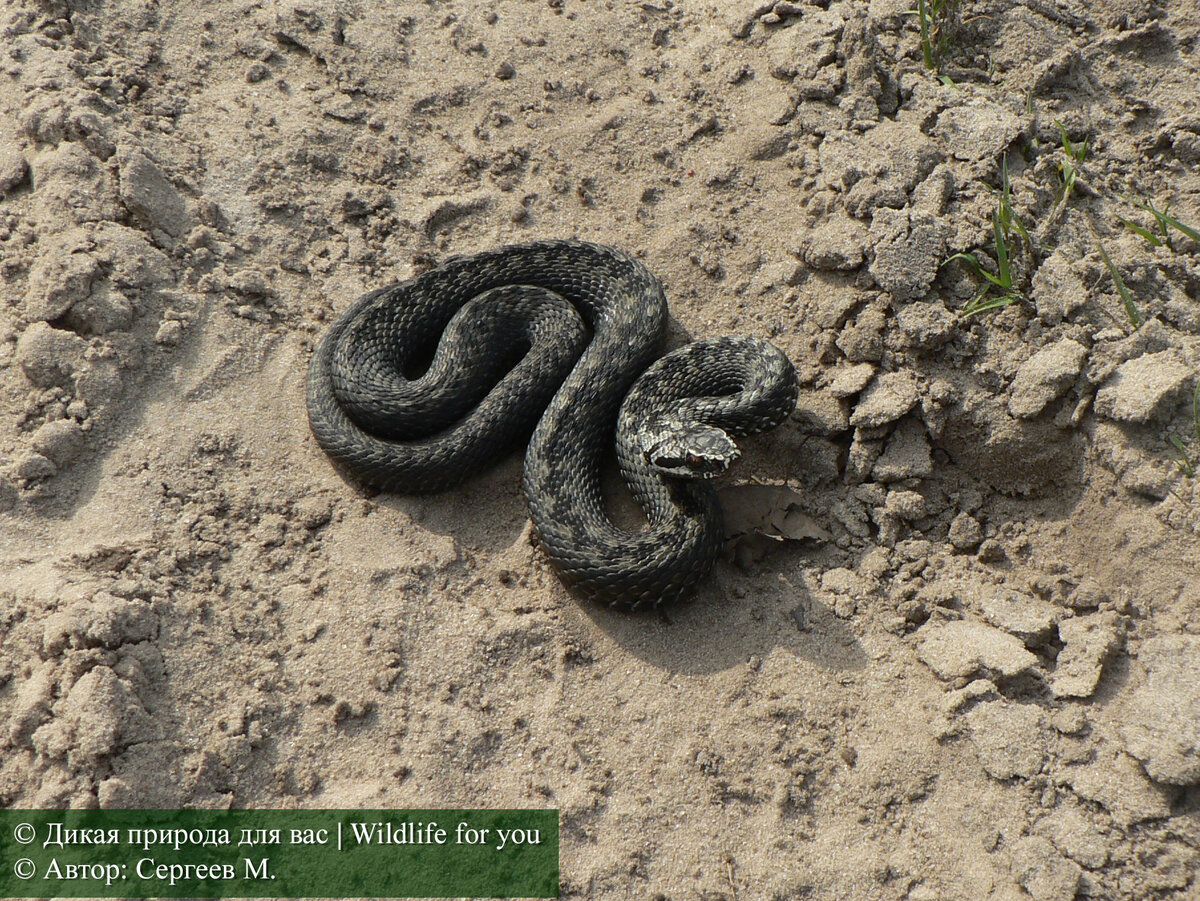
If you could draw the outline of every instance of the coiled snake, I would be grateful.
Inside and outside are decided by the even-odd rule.
[[[724,471],[739,454],[732,438],[776,426],[795,408],[796,376],[789,359],[770,343],[746,337],[693,342],[657,360],[668,314],[661,283],[644,265],[617,249],[578,241],[544,241],[452,258],[413,279],[376,290],[360,298],[330,327],[314,352],[307,379],[307,409],[312,430],[322,448],[357,479],[386,491],[424,493],[447,489],[495,461],[529,435],[522,481],[536,534],[562,579],[579,594],[626,610],[672,602],[688,595],[711,568],[723,537],[722,511],[709,478]],[[602,466],[615,432],[619,468],[649,521],[642,531],[621,530],[605,514],[600,485]]]

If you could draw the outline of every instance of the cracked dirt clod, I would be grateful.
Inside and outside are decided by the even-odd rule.
[[[1021,365],[1013,382],[1008,404],[1010,412],[1020,418],[1029,418],[1037,416],[1051,403],[1062,396],[1079,375],[1087,356],[1087,348],[1072,339],[1064,339],[1038,351]]]
[[[1144,643],[1139,652],[1139,662],[1146,672],[1146,682],[1130,697],[1128,719],[1120,728],[1129,752],[1140,760],[1152,778],[1173,785],[1200,785],[1200,638],[1188,635],[1156,637]]]
[[[925,627],[923,639],[918,647],[918,657],[942,679],[951,679],[993,674],[1003,677],[1012,677],[1028,672],[1038,665],[1037,657],[1028,651],[1018,639],[998,629],[974,621],[953,621],[947,623]]]
[[[1050,681],[1051,692],[1057,697],[1086,698],[1094,692],[1099,682],[1106,661],[1119,646],[1120,636],[1120,620],[1116,613],[1107,612],[1064,619],[1058,625],[1059,635],[1065,646],[1058,656]]]
[[[1194,369],[1183,362],[1175,351],[1167,350],[1138,357],[1120,364],[1111,378],[1101,387],[1096,396],[1095,407],[1098,414],[1122,422],[1145,423],[1160,415],[1171,402],[1181,396],[1188,385],[1197,375]]]
[[[916,377],[908,371],[881,374],[867,387],[852,413],[850,421],[852,426],[871,428],[891,423],[908,413],[916,404],[919,397]]]

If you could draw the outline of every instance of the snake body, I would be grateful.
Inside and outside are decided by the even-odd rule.
[[[668,308],[660,281],[640,262],[615,248],[577,241],[542,241],[449,258],[432,271],[362,296],[329,328],[314,352],[308,373],[307,406],[311,427],[322,449],[358,479],[386,491],[414,494],[445,490],[497,460],[528,436],[523,484],[538,541],[565,583],[582,596],[626,610],[672,602],[687,596],[710,570],[723,537],[722,511],[710,481],[738,456],[732,438],[778,425],[793,410],[797,391],[795,372],[784,353],[757,338],[724,338],[693,343],[659,359]],[[638,532],[619,528],[606,515],[600,484],[603,464],[615,435],[619,469],[647,515],[648,526]]]

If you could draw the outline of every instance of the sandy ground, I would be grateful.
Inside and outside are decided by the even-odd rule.
[[[1200,468],[1191,404],[1200,361],[1200,244],[1173,227],[1156,248],[1117,217],[1156,233],[1153,217],[1122,198],[1143,198],[1200,227],[1200,9],[1194,0],[968,2],[938,79],[923,66],[911,0],[733,3],[525,0],[372,3],[323,0],[193,3],[7,1],[0,14],[0,803],[11,806],[559,807],[563,897],[674,899],[1189,899],[1200,892],[1200,489],[1174,456],[1173,435]],[[314,339],[358,294],[458,253],[538,237],[571,236],[622,246],[643,257],[668,287],[675,340],[735,333],[771,338],[795,360],[803,390],[795,419],[749,444],[733,480],[775,487],[738,497],[748,518],[789,537],[739,539],[694,603],[660,616],[625,617],[572,600],[531,545],[516,456],[444,497],[371,496],[339,476],[308,434],[302,387]],[[1027,245],[1013,233],[1013,304],[963,317],[982,280],[954,252],[996,257],[992,223],[1004,159]],[[1099,251],[1103,246],[1131,296],[1132,314]]]

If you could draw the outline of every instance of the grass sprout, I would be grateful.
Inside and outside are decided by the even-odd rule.
[[[1170,232],[1172,228],[1194,241],[1200,244],[1200,231],[1181,222],[1168,214],[1169,204],[1161,210],[1154,206],[1153,201],[1127,197],[1123,197],[1124,201],[1134,207],[1148,213],[1153,217],[1157,230],[1157,234],[1152,230],[1118,216],[1118,221],[1147,241],[1153,247],[1169,245]]]
[[[958,23],[958,10],[961,0],[918,0],[917,9],[909,12],[917,16],[920,35],[920,43],[923,61],[926,69],[941,76],[941,67],[947,51],[951,45]]]
[[[1195,455],[1190,454],[1186,445],[1178,436],[1171,435],[1169,439],[1176,451],[1176,457],[1182,472],[1189,477],[1195,476],[1197,469],[1200,465],[1200,380],[1198,380],[1192,398],[1193,427],[1195,436],[1196,450]]]
[[[941,266],[957,261],[965,263],[981,281],[980,291],[963,308],[960,314],[966,317],[1007,306],[1024,299],[1014,280],[1012,262],[1018,239],[1023,240],[1027,250],[1035,246],[1027,229],[1013,210],[1011,188],[1007,165],[1007,157],[1003,157],[1001,172],[1001,187],[997,194],[997,204],[992,216],[993,233],[992,256],[969,252],[956,253],[945,260]]]
[[[1097,239],[1097,247],[1103,260],[1122,299],[1128,319],[1132,326],[1136,328],[1142,324],[1142,320],[1131,293],[1124,281],[1118,269],[1106,251],[1103,245]]]
[[[1087,157],[1089,139],[1085,138],[1082,143],[1076,144],[1071,141],[1064,125],[1059,120],[1054,121],[1060,132],[1062,141],[1063,157],[1059,164],[1060,175],[1062,183],[1057,203],[1063,201],[1070,196],[1074,188],[1079,167]]]

